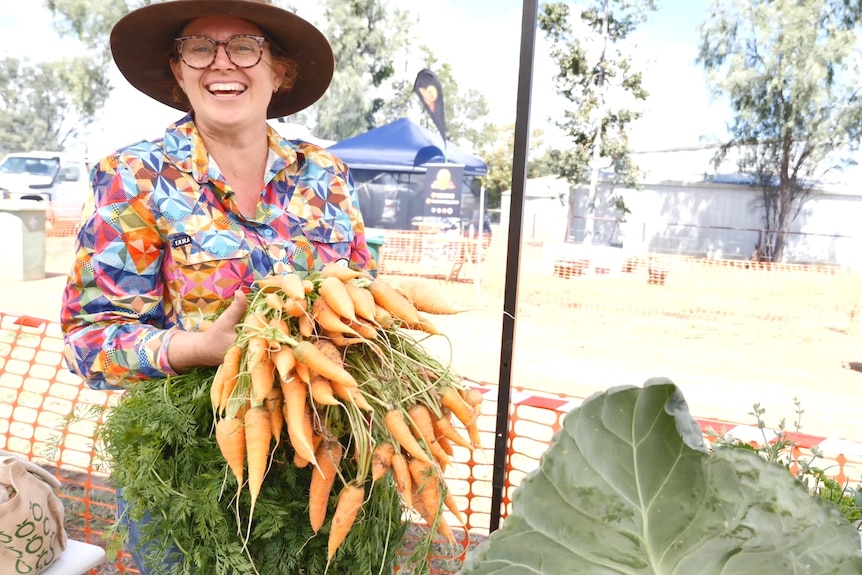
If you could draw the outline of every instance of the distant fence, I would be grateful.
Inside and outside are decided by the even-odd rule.
[[[70,538],[104,546],[109,529],[115,522],[115,499],[108,468],[99,458],[93,435],[102,417],[98,414],[121,399],[121,392],[92,390],[65,368],[62,358],[62,339],[58,324],[42,319],[0,313],[0,448],[19,453],[51,469],[62,483],[61,495],[66,509],[66,527]],[[432,572],[439,575],[456,573],[470,545],[487,536],[491,509],[496,412],[498,407],[495,387],[476,386],[484,396],[479,424],[484,451],[472,453],[456,446],[452,464],[446,471],[447,483],[467,519],[454,555],[434,558]],[[502,518],[512,513],[512,492],[528,474],[538,467],[540,458],[561,426],[564,416],[582,403],[582,398],[514,388],[511,401],[502,506]],[[793,451],[797,459],[810,457],[810,448],[818,447],[828,463],[829,474],[842,483],[857,480],[862,469],[862,452],[857,444],[836,443],[853,451],[840,452],[829,448],[830,442],[821,438],[800,435],[796,437],[800,447]],[[698,420],[702,429],[731,434],[742,440],[755,442],[762,432],[754,427],[713,420]],[[116,563],[91,572],[98,575],[136,573],[127,555],[121,554]],[[453,526],[458,521],[450,516]]]
[[[557,306],[626,314],[679,316],[705,319],[738,318],[846,329],[854,323],[862,301],[862,271],[835,266],[788,264],[658,253],[633,252],[624,248],[557,243],[526,242],[520,247],[519,304],[523,306]],[[437,288],[465,306],[499,306],[505,292],[506,265],[510,255],[506,237],[499,231],[481,241],[453,236],[432,235],[421,232],[387,232],[380,253],[381,276],[416,275],[439,281]]]
[[[762,228],[694,224],[669,221],[639,222],[622,223],[618,218],[596,217],[591,219],[593,226],[591,241],[594,245],[609,245],[658,254],[686,256],[698,258],[748,260],[772,261],[774,233]],[[839,261],[849,259],[857,263],[862,263],[862,259],[848,255],[862,252],[862,235],[850,235],[831,233],[816,233],[793,230],[786,233],[785,238],[784,260],[789,263],[815,265],[835,265]],[[575,215],[567,242],[578,244],[584,243],[587,234],[585,230],[588,218]]]

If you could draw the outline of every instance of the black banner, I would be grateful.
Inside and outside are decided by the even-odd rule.
[[[445,115],[443,93],[439,80],[433,72],[427,69],[423,69],[418,74],[414,83],[414,91],[419,97],[426,111],[432,119],[442,137],[444,142],[444,147],[446,144],[446,130]]]

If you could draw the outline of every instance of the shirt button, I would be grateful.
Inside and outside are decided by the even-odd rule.
[[[270,237],[271,235],[272,237],[274,233],[272,229],[270,228],[265,228],[263,231],[264,235]]]

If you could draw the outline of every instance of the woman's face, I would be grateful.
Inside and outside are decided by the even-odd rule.
[[[228,57],[224,45],[217,46],[215,58],[211,65],[203,69],[198,69],[188,66],[181,59],[171,65],[177,82],[188,98],[195,115],[196,122],[206,125],[236,126],[266,120],[266,111],[274,92],[280,84],[284,74],[284,67],[273,63],[268,45],[264,43],[261,61],[252,67],[242,68],[232,63]],[[227,16],[213,16],[194,19],[186,25],[181,36],[202,36],[218,41],[224,41],[236,35],[263,35],[259,28],[246,20]]]

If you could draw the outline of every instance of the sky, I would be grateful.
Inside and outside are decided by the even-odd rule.
[[[645,87],[651,95],[641,117],[632,127],[630,137],[631,148],[640,151],[699,146],[704,140],[715,141],[721,137],[727,114],[721,105],[710,100],[705,86],[702,69],[694,63],[698,40],[697,26],[705,15],[709,0],[659,0],[659,9],[651,14],[647,23],[640,26],[633,38],[639,66],[643,69]],[[419,15],[418,40],[430,46],[439,60],[450,64],[459,87],[477,89],[489,101],[491,121],[502,124],[513,124],[516,117],[523,4],[521,0],[431,0],[419,3],[411,0],[390,0],[408,7]],[[160,136],[165,126],[178,118],[181,114],[144,96],[128,85],[115,68],[110,74],[115,87],[98,122],[90,129],[86,153],[90,156],[101,156],[120,146],[142,139]],[[34,60],[55,58],[57,54],[74,52],[77,48],[72,41],[61,41],[51,27],[50,14],[39,0],[0,2],[0,56],[27,57]],[[555,92],[552,79],[556,68],[549,58],[541,32],[537,31],[533,73],[530,121],[531,129],[542,128],[552,143],[558,133],[553,121],[561,116],[565,103]],[[299,14],[313,21],[318,18],[310,1],[304,11],[300,1]]]

